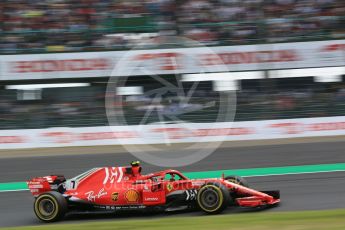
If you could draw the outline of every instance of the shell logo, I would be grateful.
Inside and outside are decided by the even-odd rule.
[[[129,190],[125,193],[125,197],[128,202],[138,202],[139,198],[139,193],[135,190]]]

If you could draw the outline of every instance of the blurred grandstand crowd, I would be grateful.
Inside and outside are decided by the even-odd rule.
[[[1,0],[0,5],[0,54],[38,53],[68,51],[91,51],[129,49],[139,43],[145,42],[147,48],[164,43],[165,35],[177,35],[187,37],[208,45],[229,45],[318,40],[345,38],[345,0],[139,0]],[[105,84],[99,85],[91,83],[91,87],[44,89],[38,92],[25,92],[37,94],[39,98],[23,100],[20,90],[0,90],[0,129],[29,128],[39,128],[65,126],[75,127],[108,125],[105,108]],[[290,85],[286,83],[274,86],[269,82],[261,82],[243,83],[237,93],[237,104],[236,121],[313,117],[318,116],[336,116],[345,114],[345,82],[344,77],[342,82],[326,84],[309,81],[302,83],[296,80]],[[182,121],[191,122],[211,122],[216,120],[220,103],[219,94],[212,90],[212,83],[196,90],[190,101],[181,105],[177,96],[168,96],[157,104],[152,104],[152,100],[149,96],[125,97],[123,104],[114,106],[123,106],[128,124],[139,124],[147,111],[153,108],[161,115],[172,116]],[[160,122],[157,112],[150,115],[146,123]]]
[[[31,128],[98,126],[108,125],[104,100],[106,90],[104,86],[91,86],[89,87],[43,89],[41,100],[17,100],[17,92],[13,90],[1,90],[0,111],[0,129]],[[277,119],[336,116],[343,116],[345,112],[345,82],[341,83],[314,83],[298,81],[293,84],[280,84],[270,90],[262,86],[268,85],[262,81],[259,85],[256,81],[242,84],[242,89],[237,92],[237,104],[235,121],[243,121]],[[146,95],[124,97],[122,104],[114,104],[114,108],[122,109],[126,119],[124,124],[134,125],[161,122],[160,116],[164,116],[164,121],[207,122],[219,121],[219,105],[222,99],[217,92],[212,91],[212,86],[207,87],[205,85],[196,89],[186,103],[181,103],[181,97],[174,95],[165,95],[161,101],[155,103],[152,97]],[[149,116],[144,114],[150,110]]]
[[[225,45],[267,42],[293,41],[338,38],[345,38],[345,14],[345,1],[341,0],[139,0],[128,1],[124,0],[2,0],[0,4],[0,49],[2,53],[41,52],[74,51],[120,49],[126,49],[132,47],[136,43],[151,39],[147,45],[151,45],[160,39],[161,35],[174,34],[188,37],[209,45]]]

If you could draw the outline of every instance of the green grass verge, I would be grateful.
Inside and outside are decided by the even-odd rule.
[[[84,222],[73,224],[45,224],[38,226],[8,228],[12,230],[42,230],[46,229],[53,230],[95,230],[93,229],[102,230],[123,230],[131,229],[158,230],[162,229],[166,230],[185,229],[191,230],[195,229],[200,230],[229,230],[227,229],[236,230],[345,230],[345,209],[340,210],[321,211],[286,212],[266,213],[232,214],[210,216],[186,217],[172,217],[143,220],[138,220],[130,218],[127,220],[107,221],[101,222],[96,221],[90,222]],[[1,227],[1,230],[6,229]]]

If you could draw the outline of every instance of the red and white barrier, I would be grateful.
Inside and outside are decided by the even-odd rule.
[[[100,127],[72,128],[57,128],[22,130],[0,130],[0,149],[11,149],[53,147],[82,146],[113,145],[152,144],[199,142],[228,141],[251,140],[258,140],[301,137],[334,136],[345,135],[345,116],[337,117],[310,118],[300,119],[272,120],[258,121],[215,123],[194,123],[159,125],[132,126]]]
[[[125,57],[126,62],[121,64],[121,69],[116,74],[121,76],[155,74],[159,75],[164,74],[189,73],[229,71],[250,71],[271,69],[274,70],[281,69],[314,68],[324,67],[343,66],[345,59],[345,40],[335,40],[331,41],[304,42],[292,43],[284,43],[253,45],[229,46],[198,48],[163,49],[151,50],[123,51],[99,52],[65,53],[18,55],[0,55],[0,80],[19,80],[38,79],[103,77],[110,76],[116,64]],[[141,71],[141,67],[145,69],[145,72]]]

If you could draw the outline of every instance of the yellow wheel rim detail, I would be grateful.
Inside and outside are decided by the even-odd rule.
[[[205,211],[210,213],[215,212],[222,206],[223,202],[224,199],[223,194],[220,188],[214,185],[206,185],[199,190],[197,198],[198,203],[201,209]],[[204,207],[203,206],[201,201],[201,195],[204,191],[204,190],[208,189],[210,188],[214,189],[217,193],[219,198],[219,203],[216,208],[212,209],[208,209]]]
[[[44,194],[46,195],[42,195],[37,198],[34,205],[35,212],[39,219],[46,221],[54,220],[53,219],[57,216],[59,209],[58,203],[54,197],[48,194]],[[51,212],[53,213],[48,213],[47,212],[43,210],[43,208],[41,202],[43,202],[44,201],[48,201],[52,203],[54,208],[55,209]],[[44,215],[44,211],[47,214],[50,214],[48,215]]]

